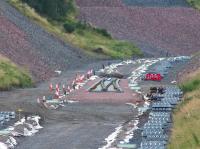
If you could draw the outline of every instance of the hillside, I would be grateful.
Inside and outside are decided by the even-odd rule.
[[[26,35],[23,31],[11,22],[5,17],[4,16],[0,16],[0,32],[2,36],[2,38],[0,38],[0,53],[11,59],[13,62],[19,65],[28,69],[33,75],[35,77],[42,80],[52,76],[49,74],[53,72],[48,68],[48,66],[45,62],[41,56],[34,52],[35,49],[33,47],[31,43],[27,40]]]
[[[132,43],[127,43],[129,42],[117,40],[112,38],[108,32],[104,29],[100,28],[96,28],[95,26],[91,26],[89,23],[81,22],[76,19],[77,11],[76,13],[76,8],[72,0],[66,1],[66,8],[70,3],[70,8],[64,10],[65,7],[61,8],[57,3],[58,8],[54,10],[50,3],[54,3],[56,1],[49,1],[47,4],[46,2],[42,5],[43,3],[38,1],[16,0],[11,0],[10,3],[25,15],[32,19],[36,23],[42,26],[44,29],[65,41],[72,44],[74,46],[79,48],[84,49],[87,54],[97,57],[103,57],[110,58],[108,57],[117,58],[125,58],[135,56],[141,56],[142,54],[140,50]],[[58,9],[64,11],[61,13],[57,12]],[[74,10],[68,12],[67,10]],[[53,9],[50,12],[49,9]]]
[[[190,7],[182,5],[173,6],[161,6],[157,5],[151,6],[148,5],[148,1],[142,1],[142,3],[147,5],[140,8],[137,4],[128,5],[128,6],[121,2],[123,6],[117,7],[113,6],[102,6],[101,2],[98,2],[89,7],[85,4],[79,3],[81,2],[77,0],[80,9],[79,10],[80,12],[79,19],[83,21],[83,20],[101,28],[106,28],[112,35],[112,36],[122,40],[127,40],[134,43],[138,46],[145,52],[154,55],[162,55],[166,56],[167,52],[173,55],[189,55],[198,51],[199,51],[199,44],[198,40],[200,37],[200,13],[196,10]],[[163,1],[163,3],[170,4],[169,1]],[[88,5],[93,0],[87,0]]]
[[[12,62],[6,58],[1,55],[0,56],[0,87],[0,91],[3,90],[8,90],[13,87],[28,87],[32,86],[32,80],[28,73],[23,70],[17,66]]]
[[[188,2],[191,6],[196,8],[200,10],[200,1],[198,0],[187,0]]]
[[[151,7],[183,7],[181,6],[185,7],[189,6],[186,0],[121,0],[126,4],[135,6],[148,7],[146,6]]]
[[[177,78],[179,82],[179,83],[187,81],[187,80],[192,78],[199,72],[200,66],[200,54],[199,52],[195,54],[194,53],[193,57],[190,62],[186,65],[184,69],[180,71],[177,77]]]
[[[85,63],[91,62],[92,58],[79,49],[71,46],[70,44],[67,44],[53,35],[53,34],[48,33],[42,28],[38,25],[34,23],[20,13],[14,8],[9,5],[6,0],[0,0],[0,33],[2,35],[0,39],[0,54],[4,55],[17,64],[28,69],[33,76],[35,81],[39,81],[48,79],[53,76],[55,70],[64,70],[72,68],[72,66],[75,68],[82,66]]]

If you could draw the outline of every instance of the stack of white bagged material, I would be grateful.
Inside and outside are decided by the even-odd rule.
[[[17,144],[17,142],[14,137],[27,136],[32,136],[40,130],[38,129],[42,129],[43,127],[39,124],[39,120],[42,119],[38,116],[29,116],[31,117],[27,117],[27,119],[23,118],[15,123],[13,126],[11,126],[1,132],[7,132],[5,133],[0,135],[0,149],[5,149],[14,148]]]
[[[39,122],[40,118],[39,116],[34,116],[30,117],[27,117],[27,120],[24,119],[26,118],[23,118],[19,121],[14,124],[13,128],[15,128],[10,132],[14,135],[12,136],[31,136],[35,134],[37,131],[38,133],[39,128],[40,129],[44,127],[40,126]]]
[[[4,143],[0,142],[0,149],[8,149],[8,146]]]

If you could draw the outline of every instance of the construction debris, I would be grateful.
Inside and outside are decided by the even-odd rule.
[[[39,121],[41,118],[38,116],[27,116],[29,117],[24,117],[15,123],[15,124],[4,129],[1,129],[0,132],[0,148],[3,149],[13,148],[17,145],[17,141],[16,141],[15,137],[20,137],[31,136],[38,132],[39,130],[40,129],[44,127],[40,126]],[[16,118],[15,115],[16,115],[15,112],[0,112],[1,114],[1,122],[4,122],[0,124],[3,125],[5,122],[2,121],[9,121],[10,119],[14,119]]]

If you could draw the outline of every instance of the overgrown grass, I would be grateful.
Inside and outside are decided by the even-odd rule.
[[[0,90],[8,90],[13,87],[22,87],[20,88],[28,87],[32,86],[32,80],[28,73],[21,69],[9,60],[6,58],[0,55]]]
[[[189,92],[191,92],[198,89],[199,87],[200,89],[200,77],[195,79],[194,80],[188,81],[185,83],[181,85],[182,90],[186,93]]]
[[[88,25],[85,27],[80,27],[80,26],[75,29],[72,28],[71,24],[68,25],[70,32],[72,29],[72,33],[67,33],[63,26],[65,22],[61,23],[53,20],[52,19],[50,20],[40,15],[33,9],[26,4],[21,2],[20,0],[9,0],[10,3],[25,15],[47,30],[47,31],[52,33],[60,38],[65,41],[72,44],[77,47],[82,48],[80,49],[85,49],[86,53],[90,54],[94,56],[102,57],[107,56],[115,58],[129,58],[133,56],[142,56],[141,50],[137,48],[134,44],[123,41],[112,39],[106,31],[101,29],[95,29],[95,28]],[[78,23],[76,19],[75,20],[75,16],[71,15],[66,21],[70,21],[77,24]],[[101,50],[97,52],[96,48],[97,49],[101,49]]]
[[[191,6],[200,10],[200,0],[187,0],[187,1]]]
[[[199,149],[200,147],[200,128],[199,130],[200,122],[200,72],[197,73],[197,74],[181,85],[185,93],[184,98],[184,100],[178,107],[174,112],[173,119],[174,124],[173,125],[172,133],[168,147],[170,149]]]

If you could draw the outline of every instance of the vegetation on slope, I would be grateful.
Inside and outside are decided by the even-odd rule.
[[[10,0],[10,3],[27,16],[43,27],[49,32],[53,33],[59,37],[63,40],[83,49],[86,49],[86,53],[93,54],[96,52],[98,56],[106,55],[115,58],[126,58],[133,56],[133,55],[140,56],[142,55],[141,51],[137,47],[131,43],[114,39],[111,36],[106,30],[96,28],[87,23],[78,21],[76,18],[77,13],[74,2],[73,0],[56,0],[58,1],[52,0]]]
[[[20,0],[25,3],[26,3],[33,8],[38,12],[43,15],[44,15],[53,20],[62,21],[64,20],[71,15],[74,15],[75,11],[76,13],[73,0]]]
[[[32,80],[28,73],[21,69],[9,60],[6,58],[0,55],[0,90],[8,90],[12,87],[28,87],[32,86]]]
[[[200,0],[187,0],[187,1],[191,6],[196,8],[199,9],[200,9]]]
[[[181,87],[185,93],[184,97],[184,101],[182,102],[174,113],[173,120],[174,124],[173,125],[172,133],[169,146],[167,147],[170,149],[195,149],[200,148],[200,131],[199,127],[200,121],[200,71],[197,71],[195,76],[193,76],[182,84]]]
[[[198,76],[196,76],[195,80],[194,78],[191,80],[186,82],[181,86],[183,91],[187,93],[187,92],[191,92],[197,90],[199,87],[200,89],[200,77]]]

